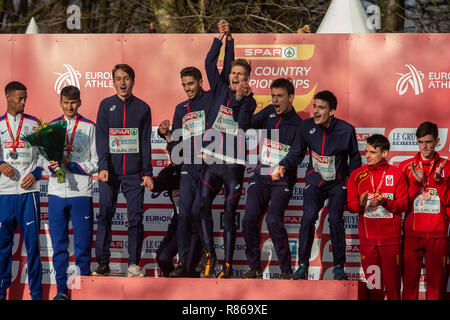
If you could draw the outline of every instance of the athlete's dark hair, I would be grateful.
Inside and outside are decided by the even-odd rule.
[[[372,147],[376,149],[376,148],[380,147],[381,151],[389,151],[390,149],[390,143],[388,139],[384,136],[380,134],[373,134],[366,139],[367,144],[371,145]]]
[[[61,102],[64,96],[70,100],[80,100],[80,91],[77,87],[70,85],[69,86],[65,86],[61,91],[60,96],[60,98]]]
[[[291,81],[285,78],[278,78],[274,80],[270,86],[270,89],[275,88],[285,88],[288,94],[289,95],[296,93],[293,85]]]
[[[246,71],[248,76],[250,76],[252,68],[251,69],[251,65],[247,60],[243,59],[235,59],[231,64],[231,69],[236,66],[243,66]]]
[[[317,92],[319,93],[315,94],[314,99],[318,99],[326,101],[329,105],[331,110],[336,110],[337,106],[337,100],[335,96],[331,91],[325,90],[326,91]]]
[[[183,77],[191,76],[197,81],[203,80],[202,79],[202,75],[201,71],[197,68],[192,66],[188,67],[185,67],[180,71],[180,75],[181,79]]]
[[[420,124],[416,131],[416,136],[417,138],[421,138],[427,135],[432,135],[434,139],[437,139],[438,137],[438,128],[436,124],[428,121],[427,121]]]
[[[16,91],[17,90],[25,90],[26,92],[27,88],[23,84],[17,81],[11,81],[13,82],[9,82],[5,87],[5,95],[10,94]]]
[[[116,71],[120,69],[121,70],[128,74],[133,81],[135,80],[135,73],[132,67],[126,64],[117,64],[112,71],[112,74],[113,78],[114,78]]]

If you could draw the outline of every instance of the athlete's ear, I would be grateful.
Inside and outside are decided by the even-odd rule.
[[[294,94],[290,94],[288,98],[289,103],[291,103],[292,104],[294,100],[295,96]]]
[[[334,115],[336,111],[336,109],[330,109],[329,114],[330,116],[334,116]]]
[[[201,78],[199,81],[199,85],[201,88],[203,84],[203,80]]]

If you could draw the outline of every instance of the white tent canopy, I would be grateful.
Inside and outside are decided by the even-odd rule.
[[[25,32],[27,34],[38,34],[39,32],[39,28],[34,18],[35,17],[32,17],[27,28]]]
[[[316,33],[369,33],[373,32],[367,25],[367,16],[360,0],[332,0],[332,1]]]

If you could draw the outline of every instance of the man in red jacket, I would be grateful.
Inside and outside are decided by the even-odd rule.
[[[426,284],[426,298],[431,300],[441,299],[445,289],[445,275],[449,220],[446,214],[445,206],[449,205],[448,171],[450,173],[450,164],[435,152],[435,148],[439,141],[437,124],[425,122],[418,127],[416,134],[419,150],[416,156],[401,163],[400,168],[406,173],[409,186],[409,201],[404,223],[404,260],[405,268],[403,276],[403,300],[418,300],[418,294],[422,261],[425,256]]]
[[[367,164],[353,171],[347,183],[347,205],[350,212],[359,213],[359,231],[361,262],[368,284],[370,299],[384,299],[385,292],[388,299],[400,299],[401,285],[401,214],[407,209],[408,191],[406,179],[401,170],[387,163],[386,159],[389,153],[390,144],[387,138],[381,135],[376,134],[367,138],[366,152]]]

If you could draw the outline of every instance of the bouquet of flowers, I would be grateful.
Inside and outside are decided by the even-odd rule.
[[[56,168],[56,174],[58,183],[65,183],[65,174],[61,167],[65,148],[65,144],[67,127],[67,121],[59,121],[51,124],[43,123],[41,118],[39,126],[35,127],[35,132],[23,137],[23,140],[27,141],[33,146],[37,147],[40,154],[48,161],[52,160],[59,162],[59,167]]]

